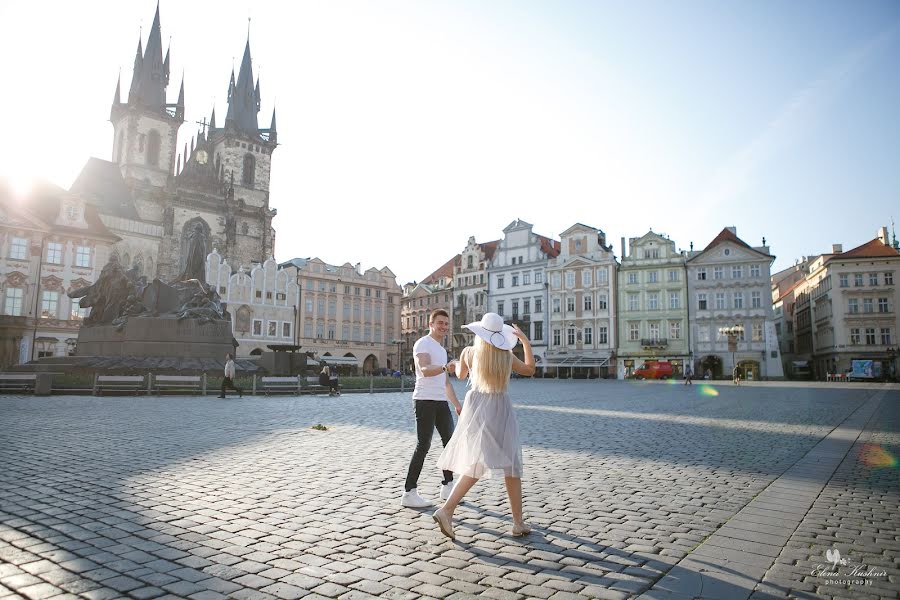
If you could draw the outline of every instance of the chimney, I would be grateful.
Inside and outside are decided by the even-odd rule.
[[[832,244],[832,254],[838,254],[842,253],[842,244]]]
[[[888,235],[888,231],[886,227],[881,227],[878,231],[877,238],[885,245],[890,245],[890,243]]]
[[[623,260],[626,256],[626,246],[625,237],[621,237],[621,257]]]

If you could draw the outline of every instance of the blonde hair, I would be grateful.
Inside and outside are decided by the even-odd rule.
[[[498,393],[506,390],[511,371],[513,356],[512,351],[499,349],[477,336],[469,354],[470,382],[474,390],[483,393]]]

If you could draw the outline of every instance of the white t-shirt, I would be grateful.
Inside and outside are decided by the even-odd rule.
[[[425,400],[448,401],[445,387],[447,379],[446,373],[430,377],[424,377],[416,360],[416,378],[413,400]],[[435,339],[428,335],[419,339],[413,346],[413,355],[428,354],[431,360],[431,365],[443,366],[447,364],[447,352]]]

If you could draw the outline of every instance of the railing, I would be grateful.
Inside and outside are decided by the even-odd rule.
[[[648,339],[641,339],[641,346],[646,347],[667,347],[668,343],[668,339],[661,339],[652,338]]]

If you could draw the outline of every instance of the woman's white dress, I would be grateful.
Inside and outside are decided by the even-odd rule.
[[[517,422],[507,390],[497,393],[485,393],[470,389],[466,395],[462,411],[451,439],[438,459],[439,468],[452,471],[455,475],[472,477],[477,479],[508,476],[521,477],[523,472],[523,462]]]

